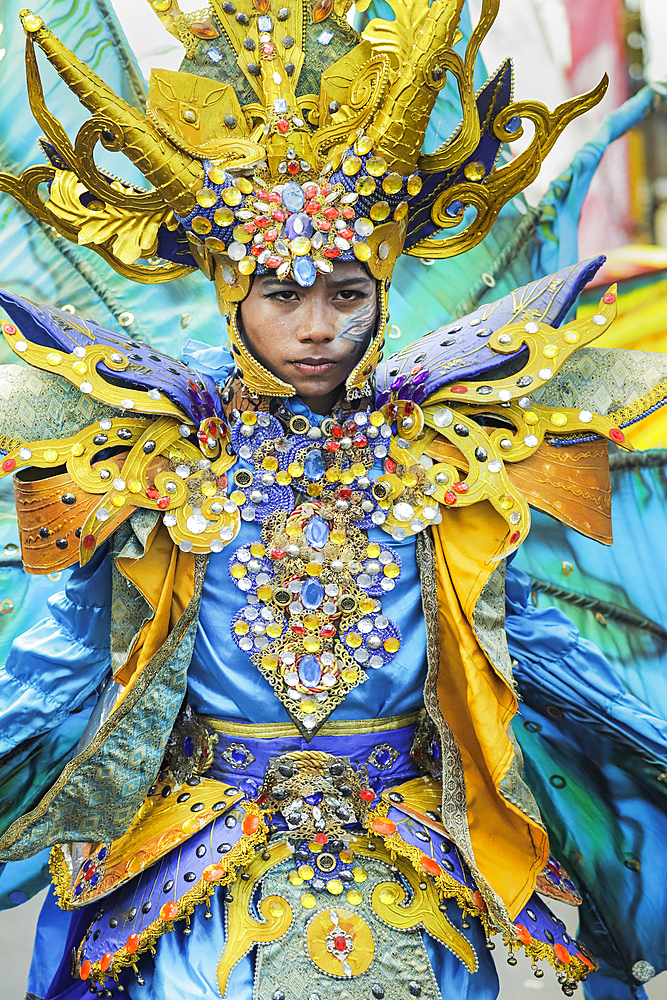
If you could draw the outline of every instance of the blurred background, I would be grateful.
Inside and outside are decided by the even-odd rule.
[[[502,214],[495,242],[488,240],[464,262],[406,261],[399,268],[394,282],[390,347],[398,349],[428,328],[429,316],[414,326],[414,287],[439,288],[434,315],[438,323],[472,308],[483,298],[490,301],[522,282],[519,264],[501,267],[505,239],[533,219],[532,251],[521,266],[547,273],[561,265],[563,247],[569,260],[605,253],[608,259],[593,288],[584,294],[580,310],[590,309],[609,282],[619,281],[619,318],[603,341],[607,346],[667,350],[667,0],[502,0],[499,17],[481,51],[489,74],[510,54],[515,67],[515,98],[540,100],[551,107],[594,86],[607,71],[611,85],[601,105],[569,126],[546,161],[538,180]],[[89,249],[67,246],[47,233],[8,197],[0,195],[0,255],[2,283],[22,294],[94,318],[108,327],[122,329],[175,355],[187,336],[213,343],[225,337],[211,289],[199,273],[167,288],[137,287],[113,274]],[[161,26],[147,1],[127,0],[43,0],[32,7],[116,89],[139,106],[151,65],[178,69],[183,51]],[[0,0],[0,79],[4,98],[0,110],[0,169],[16,173],[41,159],[36,142],[39,132],[27,109],[19,11],[25,2]],[[0,912],[0,997],[4,1000],[23,1000],[37,913],[45,894],[45,889],[24,904]],[[544,1000],[562,996],[553,976],[536,979],[525,962],[511,969],[499,953],[503,998],[525,1000],[538,992]],[[587,188],[587,156],[601,154],[612,134],[626,127],[609,128],[607,115],[635,96],[637,103],[626,118],[637,122],[605,149],[584,200],[577,246],[570,195],[580,181]],[[0,588],[6,633],[21,606],[21,570],[15,542],[10,540],[0,570]],[[58,113],[72,137],[84,117],[51,70],[43,69],[48,106]],[[647,984],[649,1000],[667,1000],[666,973]],[[436,139],[442,143],[455,125],[443,112],[442,130],[435,121]],[[577,914],[562,906],[558,911],[574,933]],[[136,68],[117,56],[126,49],[123,32],[136,59]],[[62,587],[61,574],[54,574],[42,593]],[[468,0],[470,15],[474,22],[482,0]],[[116,166],[119,175],[134,180],[130,170]],[[201,7],[197,1],[180,3],[185,10]],[[23,902],[27,894],[16,892],[12,904]],[[112,7],[118,22],[104,13]],[[547,254],[560,246],[561,257]]]

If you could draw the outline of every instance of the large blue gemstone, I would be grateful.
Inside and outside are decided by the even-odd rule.
[[[284,185],[282,193],[282,199],[284,207],[291,213],[299,212],[303,209],[305,202],[305,195],[303,190],[299,184],[292,180]]]
[[[322,451],[318,449],[313,449],[307,455],[304,461],[304,472],[307,478],[313,481],[316,481],[322,478],[326,470],[324,458]]]
[[[305,608],[312,610],[318,608],[324,597],[324,588],[318,579],[310,578],[302,585],[301,594],[301,601]]]
[[[312,258],[308,255],[296,257],[293,263],[292,269],[295,280],[303,287],[309,287],[313,285],[317,276],[317,271]]]
[[[324,547],[329,537],[329,528],[326,521],[320,517],[312,517],[306,525],[305,533],[308,543],[312,548],[320,549]]]
[[[318,685],[321,678],[321,669],[320,664],[316,657],[309,655],[305,655],[299,660],[298,669],[299,679],[304,686],[311,687]]]

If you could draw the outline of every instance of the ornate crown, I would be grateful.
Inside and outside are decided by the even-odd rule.
[[[352,0],[214,0],[206,12],[181,13],[176,0],[150,0],[165,27],[183,43],[186,55],[180,71],[153,70],[145,115],[123,101],[49,31],[41,18],[26,10],[20,13],[27,36],[26,62],[31,108],[46,137],[42,144],[51,163],[26,170],[20,178],[0,174],[0,185],[65,237],[95,249],[121,274],[141,282],[170,280],[197,266],[215,283],[222,312],[232,314],[231,340],[246,367],[257,367],[255,384],[272,391],[235,327],[233,305],[246,296],[252,274],[271,271],[307,286],[339,261],[360,260],[385,285],[400,252],[431,258],[453,256],[477,244],[488,233],[502,206],[535,178],[543,158],[567,123],[599,101],[607,83],[550,111],[536,102],[511,102],[511,66],[507,62],[476,95],[472,76],[479,47],[496,16],[500,0],[483,0],[481,16],[462,55],[457,52],[462,0],[389,0],[396,20],[373,19],[359,35],[346,20]],[[73,145],[45,104],[34,51],[35,42],[93,117],[82,126]],[[435,153],[421,153],[430,115],[449,73],[456,79],[462,108],[462,123]],[[125,152],[150,183],[149,192],[121,182],[98,168],[93,157],[96,144]],[[361,386],[378,362],[387,314],[382,295],[380,328],[368,351],[348,380],[348,388]],[[500,144],[521,137],[523,117],[533,122],[536,131],[526,150],[512,162],[497,166]],[[287,396],[295,390],[274,379],[273,391]],[[45,181],[50,191],[45,202],[37,190]],[[434,236],[453,229],[448,239]]]

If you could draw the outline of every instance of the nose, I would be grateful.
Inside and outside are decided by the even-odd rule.
[[[336,337],[335,311],[328,309],[326,300],[317,295],[310,295],[307,300],[307,308],[300,313],[297,334],[299,341],[303,343],[324,344],[331,342]]]

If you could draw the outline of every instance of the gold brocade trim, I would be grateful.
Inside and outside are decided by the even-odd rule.
[[[471,915],[479,919],[483,926],[488,940],[500,932],[503,941],[511,952],[522,950],[533,963],[546,959],[555,971],[567,977],[567,983],[583,981],[589,974],[597,969],[598,965],[591,959],[591,966],[573,955],[567,963],[559,960],[552,946],[531,937],[525,942],[518,934],[512,936],[494,922],[492,917],[475,902],[475,896],[482,897],[478,890],[472,890],[459,883],[444,871],[435,876],[426,872],[421,862],[424,852],[414,845],[405,842],[398,832],[387,835],[378,834],[371,827],[373,819],[387,817],[390,803],[380,802],[375,810],[369,812],[367,818],[369,838],[382,841],[392,857],[406,858],[421,878],[428,874],[442,897],[455,899],[465,917]]]
[[[58,843],[51,848],[49,860],[49,869],[54,887],[58,905],[62,910],[69,911],[73,910],[73,905],[64,902],[70,892],[71,877],[71,873],[61,846]]]
[[[318,736],[348,736],[390,731],[410,726],[416,723],[420,713],[417,711],[407,714],[380,719],[360,720],[339,720],[325,723],[318,732]],[[243,723],[216,719],[211,717],[200,716],[204,724],[217,732],[232,736],[245,737],[257,739],[271,739],[293,737],[299,733],[295,726],[289,723],[273,723],[265,724]]]
[[[641,418],[647,415],[648,411],[653,407],[667,401],[667,380],[664,380],[652,389],[647,392],[638,399],[614,412],[607,415],[619,424],[625,424]]]
[[[226,886],[235,881],[238,869],[247,867],[255,857],[257,845],[267,843],[269,830],[261,815],[259,807],[253,802],[244,802],[243,806],[247,817],[252,815],[258,817],[259,825],[255,832],[244,836],[230,852],[209,868],[221,869],[223,874],[211,882],[203,877],[175,903],[178,912],[169,920],[157,919],[141,932],[136,950],[128,953],[125,945],[114,954],[109,972],[102,972],[99,961],[91,962],[86,976],[81,976],[81,968],[86,963],[81,961],[81,950],[85,941],[80,944],[76,955],[76,975],[91,983],[95,982],[102,983],[110,976],[117,981],[119,969],[135,966],[139,958],[148,951],[155,955],[155,942],[165,933],[174,929],[175,921],[189,918],[197,905],[208,902],[218,886]]]

